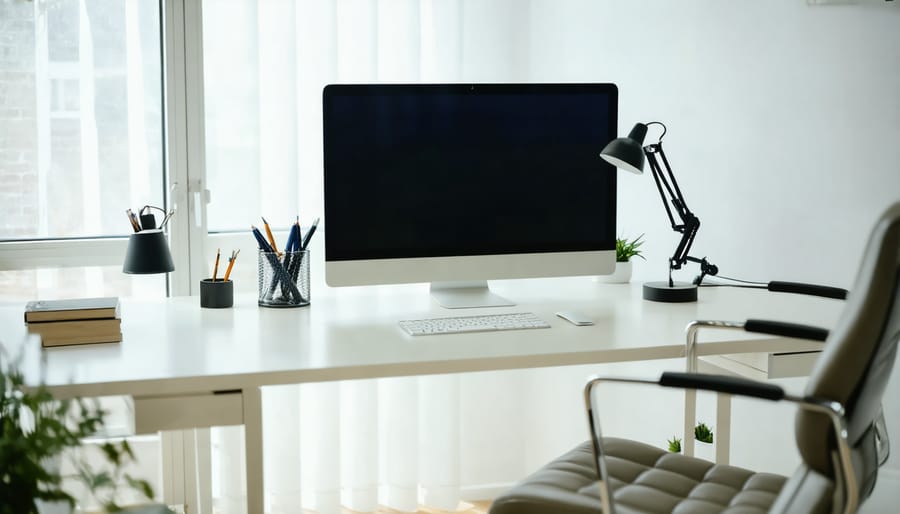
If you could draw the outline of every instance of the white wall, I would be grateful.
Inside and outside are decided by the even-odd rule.
[[[692,253],[717,263],[722,275],[760,281],[794,280],[850,287],[865,239],[873,221],[886,206],[900,199],[900,2],[858,0],[857,5],[809,6],[805,0],[749,0],[724,2],[712,0],[573,1],[531,0],[529,21],[510,40],[525,45],[512,53],[527,52],[528,80],[550,82],[572,81],[615,82],[620,88],[620,133],[626,133],[636,121],[661,120],[667,124],[666,151],[690,206],[703,222]],[[635,281],[664,278],[668,258],[679,238],[669,227],[651,178],[620,173],[618,224],[622,235],[646,234],[646,262],[636,265]],[[561,370],[552,378],[544,371],[529,375],[535,397],[530,409],[559,416],[543,420],[542,437],[548,424],[566,425],[556,435],[537,439],[552,448],[529,447],[529,454],[544,456],[564,444],[586,438],[577,397],[560,405],[558,395],[576,390],[587,370]],[[895,450],[869,509],[880,511],[898,494],[885,483],[900,485],[900,458]],[[893,440],[900,443],[900,376],[892,382],[885,403]],[[513,80],[471,70],[469,80]],[[773,461],[777,468],[793,462],[791,455]],[[690,268],[681,278],[690,280],[697,270]],[[526,457],[528,471],[540,460]]]

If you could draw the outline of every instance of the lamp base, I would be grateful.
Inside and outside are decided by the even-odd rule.
[[[658,281],[656,282],[648,282],[643,285],[643,298],[650,301],[674,303],[677,302],[693,302],[697,301],[697,286],[691,283],[681,282],[675,282],[671,288],[668,281]]]

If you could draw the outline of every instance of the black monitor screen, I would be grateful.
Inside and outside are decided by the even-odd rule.
[[[608,250],[615,248],[616,171],[598,156],[603,147],[617,135],[617,88],[611,84],[457,84],[453,85],[328,85],[324,91],[324,173],[326,261]]]

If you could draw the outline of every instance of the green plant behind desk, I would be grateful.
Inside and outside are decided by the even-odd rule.
[[[701,442],[708,443],[713,443],[713,432],[706,424],[701,422],[695,426],[694,433],[695,439]]]
[[[641,247],[644,242],[642,240],[643,234],[632,240],[618,238],[616,240],[616,262],[629,262],[632,257],[639,257],[643,259]]]
[[[671,439],[667,440],[668,446],[668,451],[674,453],[680,453],[682,448],[681,444],[682,440],[676,436]]]
[[[45,386],[26,387],[23,375],[14,365],[4,363],[0,354],[0,499],[0,514],[38,513],[36,502],[64,502],[74,507],[75,499],[63,490],[59,464],[64,451],[80,446],[82,439],[96,434],[102,427],[106,412],[96,404],[79,399],[55,400]],[[123,510],[115,502],[115,495],[121,484],[135,489],[150,500],[154,495],[149,483],[123,472],[123,466],[135,458],[126,440],[120,442],[105,442],[100,447],[105,457],[112,465],[112,471],[95,472],[84,462],[75,462],[77,474],[74,478],[83,482],[107,512],[117,512]]]

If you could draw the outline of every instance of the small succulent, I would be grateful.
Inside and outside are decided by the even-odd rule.
[[[682,448],[681,447],[681,439],[673,435],[673,438],[667,441],[668,445],[668,451],[674,453],[680,453]]]
[[[640,248],[644,241],[642,241],[643,234],[632,240],[617,238],[616,241],[616,262],[628,262],[633,257],[639,257],[643,259]]]
[[[713,432],[706,424],[701,422],[702,423],[697,424],[694,430],[695,439],[701,442],[708,443],[713,443]]]

